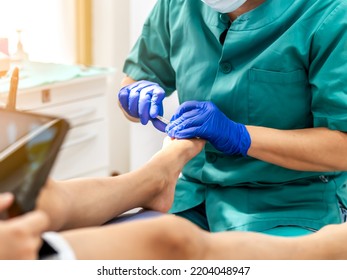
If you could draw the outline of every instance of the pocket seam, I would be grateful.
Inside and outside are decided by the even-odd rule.
[[[299,83],[306,82],[307,78],[307,77],[306,73],[304,69],[299,69],[292,71],[286,72],[282,72],[262,69],[256,68],[252,68],[249,70],[249,74],[248,76],[249,80],[253,82],[264,83],[287,84]]]

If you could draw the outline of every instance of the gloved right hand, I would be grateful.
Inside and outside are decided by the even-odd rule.
[[[241,154],[246,157],[251,144],[251,139],[248,131],[245,125],[233,121],[226,116],[215,104],[210,101],[187,101],[180,105],[178,109],[167,126],[166,131],[169,137],[180,139],[199,138],[207,140],[218,150],[227,155]]]
[[[155,128],[158,121],[155,117],[163,115],[163,106],[162,102],[165,97],[165,91],[156,83],[148,81],[142,80],[124,87],[119,91],[118,95],[119,101],[121,105],[128,115],[135,118],[139,118],[142,124],[145,125],[151,120]],[[163,129],[157,128],[161,130]]]

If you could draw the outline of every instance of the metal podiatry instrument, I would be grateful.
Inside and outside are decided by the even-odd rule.
[[[158,116],[155,118],[167,125],[171,122],[165,118],[161,116]]]

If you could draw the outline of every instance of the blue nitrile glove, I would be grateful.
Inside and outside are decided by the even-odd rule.
[[[165,131],[165,126],[158,120],[154,118],[159,115],[162,116],[163,114],[163,106],[162,102],[165,96],[165,91],[156,83],[142,80],[131,84],[122,88],[118,94],[119,101],[124,110],[132,117],[139,118],[142,124],[145,125],[151,120],[153,124],[158,130]]]
[[[180,139],[185,138],[201,138],[207,140],[218,150],[227,155],[241,154],[246,157],[251,143],[251,139],[246,127],[242,124],[234,122],[228,118],[211,102],[187,101],[180,106],[171,120],[170,124],[167,125],[166,130],[167,134],[171,137]]]

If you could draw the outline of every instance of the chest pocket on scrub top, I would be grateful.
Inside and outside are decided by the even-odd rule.
[[[253,68],[249,70],[248,80],[248,110],[249,124],[254,125],[263,126],[281,129],[293,129],[304,128],[312,126],[311,105],[311,93],[306,72],[302,69],[288,72],[279,72]]]

